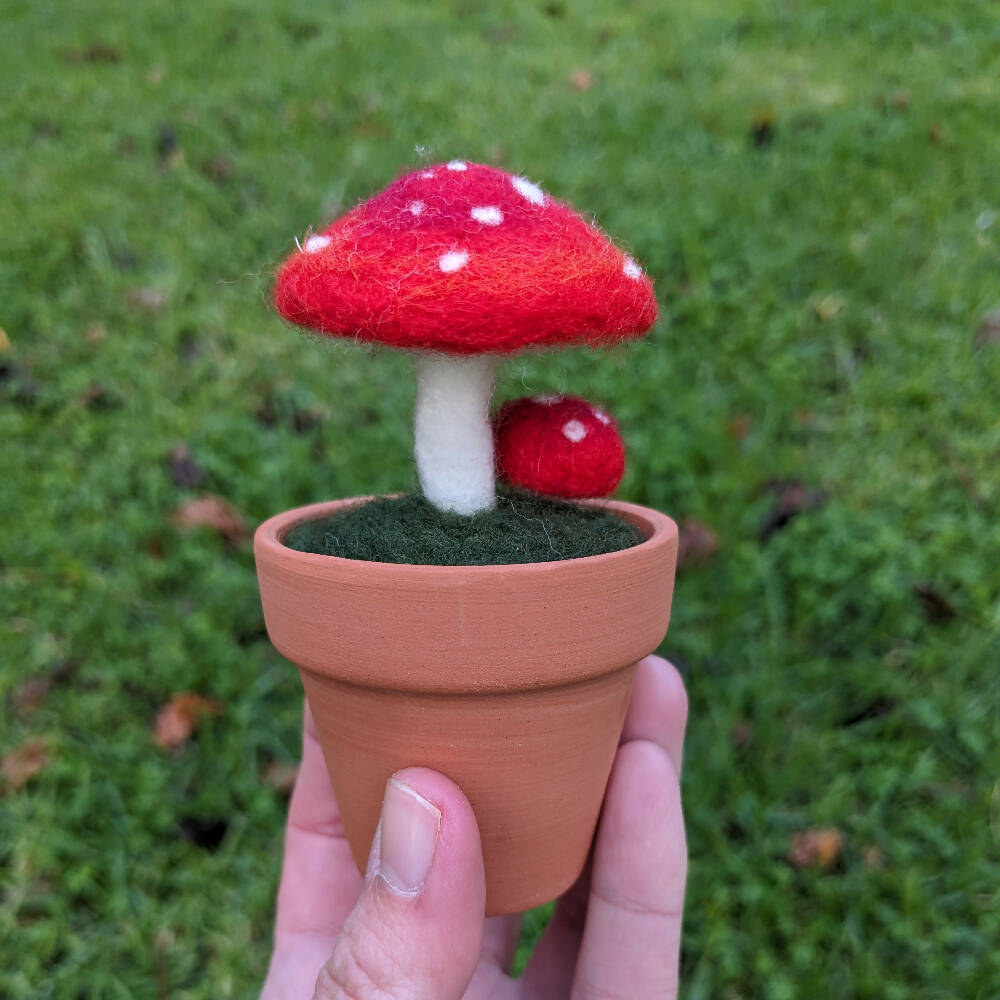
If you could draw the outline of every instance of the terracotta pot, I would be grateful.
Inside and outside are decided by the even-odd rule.
[[[558,896],[574,882],[585,863],[620,733],[637,661],[657,648],[668,626],[677,548],[677,527],[669,517],[644,507],[611,501],[605,505],[637,526],[647,540],[628,550],[581,559],[507,566],[445,567],[366,562],[292,551],[280,541],[295,524],[364,501],[360,498],[313,505],[281,513],[263,523],[255,533],[254,548],[266,625],[274,646],[298,667],[318,727],[328,770],[356,862],[364,871],[387,779],[403,766],[424,765],[446,774],[464,790],[476,813],[482,837],[487,881],[487,914],[522,911]]]

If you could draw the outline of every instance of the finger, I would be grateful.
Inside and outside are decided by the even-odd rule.
[[[509,971],[518,945],[522,920],[522,914],[513,914],[508,916],[487,918],[484,927],[482,950],[482,958],[484,962],[495,967],[505,973]]]
[[[499,1000],[520,995],[516,982],[509,974],[519,941],[522,915],[516,914],[510,916],[489,918],[485,921],[481,956],[465,993],[465,997]]]
[[[346,921],[330,958],[321,971],[315,993],[316,1000],[460,1000],[474,972],[481,952],[485,904],[485,880],[478,827],[471,806],[457,786],[440,774],[423,768],[408,768],[389,780],[362,895]]]
[[[616,758],[595,848],[587,919],[570,996],[658,1000],[675,1000],[677,993],[680,941],[687,858],[678,776],[671,759],[660,746],[642,739],[623,745]]]
[[[275,927],[275,945],[262,997],[310,997],[320,967],[329,956],[344,920],[358,897],[362,882],[345,837],[338,807],[331,788],[313,720],[307,704],[304,718],[302,759],[289,809]]]
[[[676,668],[662,657],[648,656],[638,664],[621,739],[623,745],[640,739],[658,744],[669,756],[679,772],[688,710],[688,701],[683,682]],[[591,883],[591,864],[589,860],[583,872],[572,888],[560,898],[554,914],[525,971],[523,979],[540,997],[568,997],[583,934]]]
[[[658,744],[668,753],[677,772],[681,772],[683,756],[683,745],[688,714],[688,699],[682,678],[676,668],[664,658],[655,655],[644,658],[637,666],[632,695],[623,728],[621,743],[639,739],[648,740]]]

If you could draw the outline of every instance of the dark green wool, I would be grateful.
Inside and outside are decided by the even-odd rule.
[[[301,551],[376,562],[431,565],[503,565],[572,559],[623,550],[644,540],[637,530],[619,517],[605,510],[537,496],[509,492],[499,495],[496,509],[471,516],[441,512],[419,495],[377,499],[327,517],[298,524],[283,539],[288,547]]]

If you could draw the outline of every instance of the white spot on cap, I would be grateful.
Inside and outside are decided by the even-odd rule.
[[[503,214],[500,208],[496,206],[476,206],[469,211],[472,219],[483,224],[493,226],[499,225],[503,220]]]
[[[595,408],[592,408],[593,416],[603,425],[608,426],[611,422],[611,418],[605,413],[599,409]]]
[[[453,273],[465,267],[469,259],[469,254],[465,251],[452,251],[442,255],[438,262],[440,270],[444,273]]]
[[[330,237],[321,235],[312,235],[305,241],[304,248],[305,252],[310,253],[316,253],[326,248],[332,241]]]
[[[416,200],[411,202],[407,205],[407,209],[412,215],[417,216],[421,215],[424,211],[427,205],[422,201]]]
[[[583,423],[575,419],[567,422],[563,425],[562,430],[563,435],[573,443],[577,443],[583,440],[587,435],[587,430]]]
[[[462,172],[467,170],[467,163],[462,160],[452,160],[446,164],[447,169],[453,171]]]
[[[641,266],[632,258],[626,255],[622,269],[624,274],[628,277],[634,280],[639,280],[642,276],[643,272]]]
[[[554,405],[562,402],[563,398],[561,395],[555,394],[541,394],[535,396],[532,398],[533,402],[543,405]]]
[[[435,172],[432,170],[426,170],[420,173],[420,177],[424,179],[433,179],[435,176]]]
[[[543,205],[545,200],[545,195],[542,189],[536,184],[525,178],[516,176],[511,178],[511,182],[515,189],[526,199],[530,202],[536,205]]]

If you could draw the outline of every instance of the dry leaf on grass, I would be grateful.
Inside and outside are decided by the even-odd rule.
[[[802,512],[816,510],[822,507],[827,502],[827,495],[823,490],[808,486],[799,479],[773,480],[765,486],[766,491],[774,495],[774,502],[763,522],[760,533],[762,540],[766,540],[776,532],[784,528],[791,520]]]
[[[186,488],[192,488],[198,485],[204,476],[203,470],[194,458],[188,446],[182,442],[172,448],[168,456],[168,464],[171,478],[175,485]]]
[[[843,836],[837,828],[821,828],[808,830],[793,834],[788,855],[789,861],[797,868],[817,867],[825,870],[831,867],[839,858],[843,842]]]
[[[182,530],[188,530],[200,527],[209,527],[235,545],[249,536],[244,516],[239,510],[223,498],[213,495],[204,495],[185,502],[174,511],[172,518],[173,525]]]
[[[3,776],[6,789],[12,791],[19,789],[44,768],[51,760],[45,740],[38,738],[33,738],[7,752],[0,761],[0,772]]]
[[[60,662],[47,672],[27,679],[14,691],[13,704],[20,718],[25,718],[41,705],[53,685],[61,683],[71,678],[78,668],[79,662],[70,658]]]
[[[913,586],[913,592],[920,603],[926,616],[931,622],[940,623],[951,621],[959,617],[958,611],[953,603],[936,587],[932,583],[923,582]]]
[[[733,417],[730,421],[728,427],[728,432],[731,438],[741,443],[746,437],[752,428],[753,424],[753,419],[751,415],[746,413],[741,413]]]
[[[811,298],[809,303],[816,316],[823,321],[829,321],[837,317],[843,310],[845,303],[843,298],[835,293],[816,295]]]
[[[718,550],[718,540],[715,532],[694,518],[686,518],[680,523],[677,565],[679,569],[705,562]]]
[[[261,775],[261,780],[264,785],[280,793],[289,793],[293,789],[298,775],[299,765],[294,763],[274,760],[268,764]]]
[[[154,740],[160,748],[175,748],[185,743],[204,716],[218,714],[221,710],[220,703],[193,693],[181,693],[174,696],[157,714],[154,729]]]
[[[886,857],[882,848],[874,844],[870,844],[865,846],[862,850],[861,854],[864,865],[869,869],[878,870],[883,869],[886,864]]]
[[[895,110],[901,112],[906,111],[910,105],[912,96],[910,90],[904,87],[896,90],[890,95],[889,100],[890,106]]]
[[[975,337],[975,344],[977,348],[983,348],[991,344],[1000,344],[1000,307],[986,314],[982,319],[977,329]]]
[[[88,325],[83,334],[83,338],[85,342],[91,345],[96,345],[102,343],[107,338],[107,331],[105,326],[101,323],[93,323]]]
[[[128,290],[125,297],[128,305],[138,310],[153,313],[161,311],[167,303],[167,296],[162,290],[152,287],[141,287]]]

